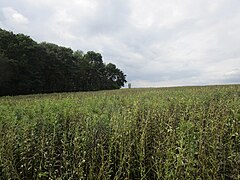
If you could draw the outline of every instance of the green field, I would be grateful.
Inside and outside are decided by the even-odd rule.
[[[101,180],[108,179],[193,179],[240,179],[240,85],[229,85],[227,86],[185,87],[141,89],[126,89],[110,91],[70,93],[8,97],[0,97],[0,179],[97,179]]]

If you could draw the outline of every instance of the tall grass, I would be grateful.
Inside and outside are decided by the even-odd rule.
[[[136,89],[82,93],[73,93],[10,97],[0,97],[0,179],[117,179],[240,179],[240,86],[235,84],[230,86],[189,87],[150,89]]]

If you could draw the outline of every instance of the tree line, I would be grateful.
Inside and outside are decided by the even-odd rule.
[[[126,81],[126,76],[116,65],[111,63],[105,64],[103,61],[101,54],[93,51],[88,51],[86,54],[79,50],[74,51],[70,48],[63,47],[55,44],[45,42],[39,43],[36,42],[28,36],[21,34],[15,34],[6,30],[0,29],[0,96],[7,95],[32,94],[37,93],[65,92],[80,91],[103,90],[118,89],[122,87]]]

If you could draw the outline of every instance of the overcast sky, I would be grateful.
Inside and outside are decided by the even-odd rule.
[[[30,36],[38,42],[45,41],[72,48],[74,50],[81,50],[85,51],[92,50],[102,53],[105,62],[113,62],[122,70],[127,74],[127,80],[132,83],[132,87],[148,87],[189,85],[198,85],[219,84],[240,83],[240,0],[0,0],[0,27],[4,29],[13,31],[15,33],[23,33]]]

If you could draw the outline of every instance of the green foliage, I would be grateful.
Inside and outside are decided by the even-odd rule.
[[[44,95],[5,97],[0,98],[0,179],[236,179],[240,179],[240,86],[235,84],[230,86],[188,87],[149,89],[128,89],[113,91],[70,93],[64,93]]]
[[[45,42],[38,44],[29,37],[22,34],[16,34],[0,29],[0,96],[7,95],[32,94],[37,93],[62,92],[98,90],[111,89],[118,89],[122,87],[126,81],[125,75],[116,66],[110,70],[103,62],[101,54],[96,52],[90,51],[85,54],[79,50],[74,52],[69,48],[59,46],[55,44]],[[109,72],[111,76],[122,77],[115,80],[109,77]]]

